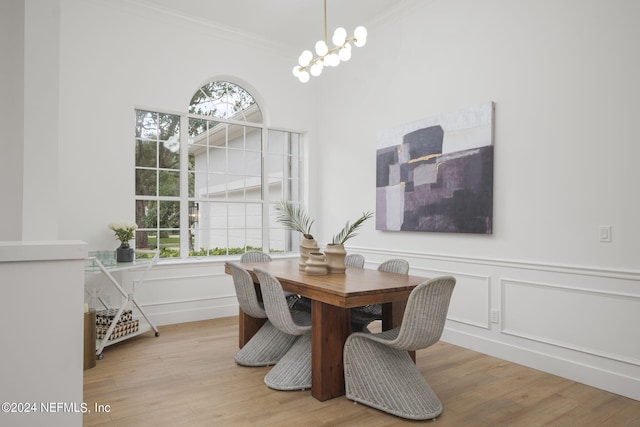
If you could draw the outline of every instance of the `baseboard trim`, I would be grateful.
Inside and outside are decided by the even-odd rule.
[[[617,394],[640,401],[640,379],[605,370],[601,368],[545,353],[503,342],[481,337],[446,327],[443,332],[442,341],[515,363],[519,364]]]

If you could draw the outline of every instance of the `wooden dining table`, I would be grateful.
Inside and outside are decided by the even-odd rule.
[[[254,283],[259,284],[253,268],[257,267],[269,272],[279,280],[284,290],[298,294],[311,300],[312,329],[311,333],[312,347],[312,396],[321,401],[344,395],[345,391],[343,363],[343,349],[345,341],[350,333],[350,308],[373,304],[382,304],[382,329],[387,330],[399,326],[402,320],[407,299],[413,288],[429,278],[384,272],[373,269],[348,267],[343,274],[310,275],[299,269],[299,259],[284,259],[261,263],[242,263],[252,276]],[[240,310],[239,329],[239,344],[241,349],[262,325],[266,319],[256,319]],[[225,268],[225,273],[230,274],[229,268]]]

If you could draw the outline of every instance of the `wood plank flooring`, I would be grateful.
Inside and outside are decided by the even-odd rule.
[[[238,348],[238,316],[160,327],[160,337],[148,333],[106,348],[103,360],[98,360],[95,368],[84,371],[84,400],[92,411],[83,418],[83,426],[288,426],[355,426],[380,427],[417,424],[350,401],[343,397],[321,402],[311,397],[310,391],[283,392],[271,390],[264,385],[263,378],[270,368],[250,368],[237,366],[232,359]],[[417,365],[443,404],[444,412],[435,422],[434,426],[528,426],[640,426],[640,402],[445,343],[441,342],[417,353]],[[105,409],[96,413],[96,405]]]

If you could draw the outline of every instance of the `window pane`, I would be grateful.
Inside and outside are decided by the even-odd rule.
[[[270,177],[282,179],[283,177],[283,173],[288,173],[284,159],[286,158],[280,155],[276,155],[270,154],[268,158],[269,175]]]
[[[137,230],[136,233],[136,249],[147,250],[153,250],[157,249],[157,231]]]
[[[176,141],[166,141],[161,143],[159,151],[159,167],[162,168],[172,169],[176,169],[176,170],[180,168],[180,161],[179,144],[176,143]]]
[[[187,172],[188,186],[188,197],[194,197],[195,193],[195,174],[192,172]]]
[[[258,250],[267,252],[271,251],[267,248],[263,248],[262,241],[262,229],[246,229],[246,250]]]
[[[203,158],[199,162],[196,159],[196,170],[207,170],[212,172],[225,173],[227,172],[227,151],[226,147],[215,146],[210,148],[208,153],[208,157]]]
[[[156,196],[157,182],[156,170],[136,169],[136,195],[147,195]]]
[[[245,174],[249,176],[261,176],[262,172],[262,157],[260,152],[247,152],[245,157],[246,161],[245,168]]]
[[[160,186],[159,187],[159,196],[179,196],[180,192],[180,176],[179,171],[168,171],[160,170],[159,173]]]
[[[180,222],[179,201],[165,201],[161,200],[159,203],[160,210],[159,211],[159,228],[163,229],[174,228],[179,228]]]
[[[178,142],[179,138],[179,134],[180,116],[176,115],[164,114],[158,114],[158,120],[159,132],[158,139],[165,141],[173,141],[174,144]]]
[[[208,126],[208,120],[196,118],[189,118],[189,134],[190,138],[189,140],[189,144],[195,144],[199,143],[202,139],[201,135],[206,133]]]
[[[136,223],[140,229],[151,228],[156,228],[158,223],[157,219],[158,215],[157,208],[157,202],[149,200],[136,200]]]
[[[253,122],[258,123],[262,122],[262,116],[259,108],[251,95],[242,88],[232,83],[223,81],[215,81],[202,86],[199,91],[195,93],[191,100],[190,104],[189,113],[202,115]]]
[[[160,249],[162,258],[180,257],[180,229],[172,229],[170,230],[160,230],[158,234],[159,236],[159,241],[158,246]]]
[[[290,138],[289,149],[290,153],[289,154],[295,158],[298,158],[300,153],[300,144],[299,146],[300,139],[300,135],[296,133],[291,133],[289,134]]]
[[[246,226],[246,218],[245,205],[241,204],[230,204],[228,211],[228,228],[239,228],[244,229]]]
[[[285,153],[285,146],[287,139],[288,133],[284,132],[274,131],[270,131],[269,136],[269,153],[272,154],[281,154],[281,155]]]
[[[136,138],[149,139],[153,139],[155,140],[158,136],[158,125],[157,121],[158,115],[157,113],[141,110],[136,110]]]
[[[287,246],[286,248],[285,242],[286,234],[284,229],[280,228],[270,228],[270,252],[283,252],[287,251]]]
[[[136,147],[136,166],[146,167],[150,167],[154,168],[157,167],[157,150],[156,152],[157,144],[155,141],[143,140],[137,140]]]

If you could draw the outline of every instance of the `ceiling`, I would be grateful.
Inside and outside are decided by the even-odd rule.
[[[309,44],[324,38],[324,0],[138,0],[150,6],[163,9],[173,13],[208,22],[214,25],[258,37],[273,42],[303,49],[313,48]],[[327,28],[329,41],[335,28],[343,26],[350,35],[358,25],[368,26],[381,18],[407,0],[327,0]]]

